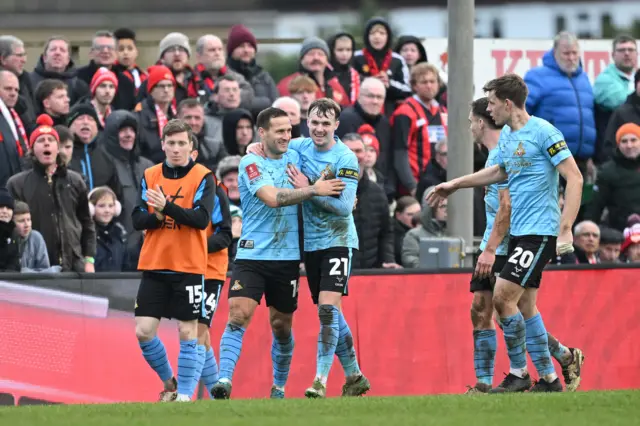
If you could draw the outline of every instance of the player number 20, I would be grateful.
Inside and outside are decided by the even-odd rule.
[[[203,297],[202,290],[203,285],[196,285],[192,286],[187,286],[186,289],[188,291],[189,297],[189,303],[192,304],[197,304],[201,302]]]
[[[509,262],[515,264],[519,264],[523,268],[528,268],[532,263],[534,259],[534,254],[528,250],[524,250],[520,247],[516,247],[513,253],[508,260]]]
[[[333,258],[328,261],[332,266],[329,273],[330,276],[337,275],[344,275],[344,276],[348,275],[348,258]],[[341,264],[343,271],[340,270]]]

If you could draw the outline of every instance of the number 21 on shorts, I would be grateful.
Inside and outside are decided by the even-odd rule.
[[[328,260],[332,266],[329,273],[330,276],[340,275],[347,276],[348,274],[348,258],[333,258]],[[342,265],[342,271],[340,270]]]
[[[528,250],[524,250],[520,247],[515,247],[514,252],[509,258],[507,262],[518,265],[523,268],[529,268],[534,260],[534,254]]]

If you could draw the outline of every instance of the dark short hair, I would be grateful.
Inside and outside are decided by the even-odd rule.
[[[13,212],[14,217],[18,215],[29,213],[30,213],[30,209],[27,203],[26,203],[22,201],[16,201],[15,204]]]
[[[204,106],[199,102],[197,98],[187,98],[183,100],[178,104],[178,109],[177,111],[179,115],[182,113],[182,110],[187,109],[191,109],[197,107],[203,108],[204,110]]]
[[[134,41],[135,43],[136,39],[136,34],[132,29],[126,28],[119,28],[113,32],[113,36],[118,40],[125,39],[130,39]]]
[[[341,108],[339,104],[333,100],[328,98],[322,98],[316,100],[312,102],[308,109],[308,114],[309,116],[314,110],[319,116],[328,117],[332,112],[336,120],[338,120],[341,112]]]
[[[488,106],[488,97],[483,97],[473,101],[471,104],[472,114],[478,118],[483,120],[491,129],[498,129],[500,128],[487,110]]]
[[[272,107],[268,107],[260,112],[257,117],[256,124],[257,127],[267,130],[270,128],[271,120],[274,118],[284,117],[288,117],[288,114],[283,110],[279,108]]]
[[[55,125],[54,128],[57,132],[59,137],[60,144],[64,141],[70,140],[73,141],[73,135],[68,127],[63,125]]]
[[[492,80],[485,84],[483,90],[485,93],[493,91],[496,97],[501,101],[510,100],[517,108],[524,108],[525,102],[528,95],[528,89],[523,79],[516,74],[510,73]]]
[[[411,196],[407,195],[399,198],[396,203],[395,213],[404,213],[405,210],[409,207],[415,204],[419,204],[418,200]]]
[[[44,50],[43,52],[46,54],[51,42],[56,41],[63,41],[67,44],[67,49],[71,54],[70,49],[71,51],[71,44],[69,40],[65,37],[61,35],[54,35],[50,37],[49,37],[45,43]]]
[[[239,84],[240,86],[240,82],[238,78],[233,75],[229,74],[226,74],[216,79],[214,86],[213,93],[215,94],[219,93],[219,89],[220,85],[223,81],[231,82],[235,82]]]
[[[342,142],[355,141],[359,141],[363,143],[364,145],[364,140],[362,136],[358,133],[354,132],[351,132],[346,134],[341,138]]]
[[[35,98],[37,103],[42,106],[43,101],[53,94],[54,90],[63,89],[68,90],[67,85],[63,81],[55,79],[43,79],[37,86],[35,90]]]
[[[192,131],[189,125],[184,121],[180,119],[172,119],[165,125],[162,131],[163,136],[162,137],[163,142],[166,138],[168,136],[185,132],[187,133],[189,141],[192,141]]]
[[[616,37],[613,41],[612,46],[612,50],[613,48],[614,52],[618,44],[624,43],[631,42],[635,43],[637,41],[633,37],[627,34],[621,34]]]

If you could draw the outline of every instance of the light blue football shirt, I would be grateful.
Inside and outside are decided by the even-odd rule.
[[[504,181],[500,183],[489,185],[486,189],[484,200],[485,201],[486,221],[487,225],[480,246],[480,250],[484,251],[492,231],[499,205],[499,191],[508,188],[508,181]],[[487,160],[485,164],[485,168],[488,168],[498,164],[499,150],[497,146],[489,152]],[[508,232],[503,240],[496,249],[496,255],[504,256],[508,254]]]

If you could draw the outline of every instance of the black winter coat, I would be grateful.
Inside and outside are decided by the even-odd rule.
[[[0,272],[20,272],[21,268],[20,263],[19,237],[17,230],[13,221],[7,222],[0,221]]]
[[[126,232],[123,226],[113,219],[110,224],[104,225],[96,222],[96,231],[97,245],[95,261],[95,272],[121,272],[126,270],[127,252],[127,247]]]
[[[122,190],[119,182],[115,165],[113,159],[108,155],[103,146],[99,145],[96,138],[91,144],[85,144],[75,137],[73,153],[69,168],[83,176],[87,185],[89,191],[100,186],[109,186],[116,194],[118,200],[122,200]]]

